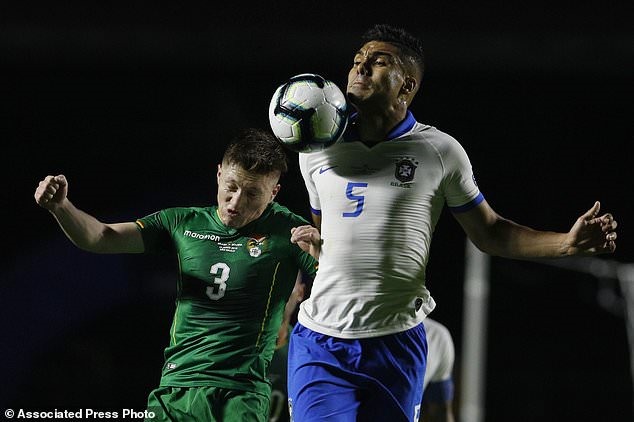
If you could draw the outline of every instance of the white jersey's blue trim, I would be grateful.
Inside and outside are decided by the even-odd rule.
[[[391,140],[399,137],[405,134],[411,130],[417,122],[410,110],[408,110],[405,118],[387,134],[386,139]],[[359,139],[355,124],[357,113],[350,114],[348,125],[344,135],[344,142],[358,141]]]
[[[484,200],[484,196],[480,192],[477,197],[465,204],[460,206],[454,207],[449,207],[450,211],[454,213],[460,213],[468,211],[474,208],[478,205]]]
[[[321,216],[321,210],[317,209],[316,209],[311,206],[311,210],[312,214],[313,214],[317,216]]]
[[[402,121],[394,128],[388,133],[387,138],[390,140],[398,137],[408,132],[413,128],[416,123],[416,121],[411,111],[407,110],[407,114],[404,120]]]

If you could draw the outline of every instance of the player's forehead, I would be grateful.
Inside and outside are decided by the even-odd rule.
[[[388,57],[398,58],[400,55],[400,49],[396,46],[390,43],[382,41],[369,41],[364,44],[355,54],[357,56],[370,57],[374,57],[382,55]]]
[[[243,187],[258,188],[266,188],[277,176],[274,172],[265,174],[261,174],[246,170],[243,166],[238,163],[231,162],[222,164],[221,178],[227,183],[235,184]]]
[[[248,184],[257,182],[259,178],[258,175],[245,169],[240,164],[236,163],[225,163],[222,167],[222,175],[224,180],[230,182],[241,184]]]

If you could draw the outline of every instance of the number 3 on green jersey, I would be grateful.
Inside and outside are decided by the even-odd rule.
[[[212,265],[209,273],[216,276],[213,281],[214,286],[207,286],[206,293],[209,298],[213,300],[217,300],[221,299],[224,295],[226,290],[226,282],[229,277],[230,269],[228,265],[222,262]]]

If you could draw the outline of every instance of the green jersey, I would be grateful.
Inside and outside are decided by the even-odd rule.
[[[137,224],[142,234],[147,253],[175,249],[178,259],[179,271],[176,307],[170,334],[170,342],[164,353],[165,359],[160,386],[215,386],[270,394],[270,384],[267,378],[267,371],[272,358],[285,304],[292,290],[299,270],[314,276],[318,262],[290,241],[290,227],[308,224],[306,220],[273,201],[258,219],[239,229],[230,228],[224,225],[217,213],[217,206],[210,207],[168,208],[137,220]]]

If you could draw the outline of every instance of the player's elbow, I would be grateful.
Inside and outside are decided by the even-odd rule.
[[[483,225],[476,230],[473,230],[468,233],[470,239],[474,246],[482,252],[492,256],[500,256],[504,257],[508,256],[509,247],[509,235],[505,228],[505,220],[499,217],[487,224]]]

